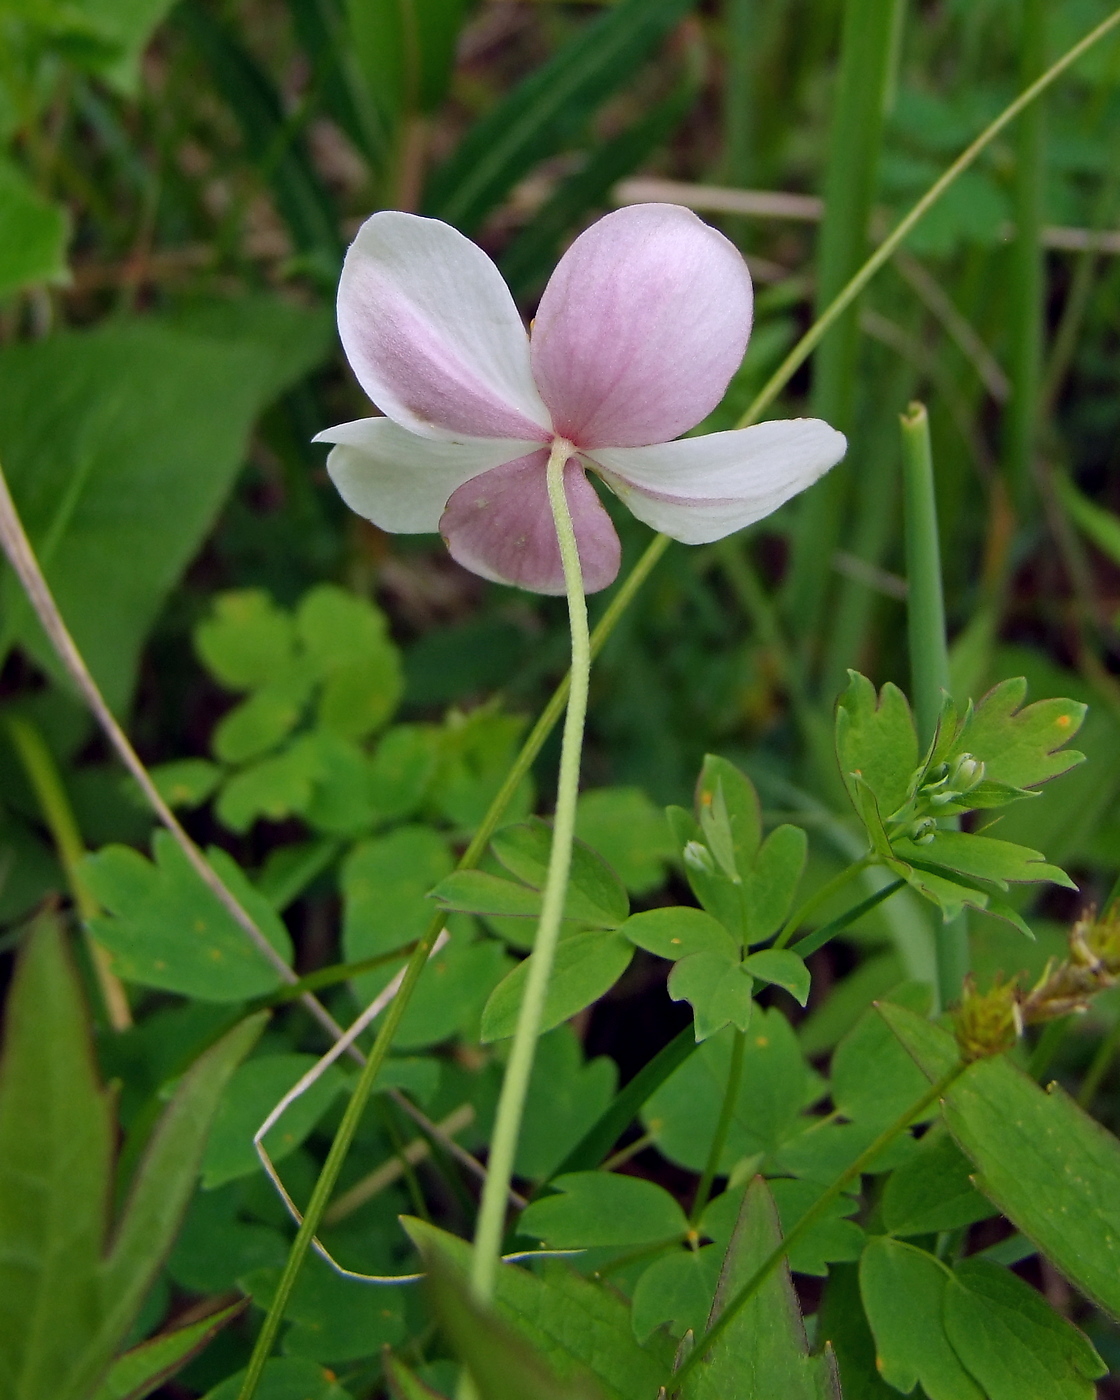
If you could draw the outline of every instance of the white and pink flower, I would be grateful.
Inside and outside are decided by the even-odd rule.
[[[767,515],[841,460],[845,438],[819,419],[773,421],[740,430],[680,439],[718,404],[743,357],[752,324],[752,286],[744,260],[728,240],[683,207],[653,204],[626,207],[602,218],[573,242],[545,289],[529,336],[500,273],[483,251],[445,223],[395,211],[376,212],[362,227],[345,260],[337,299],[341,341],[358,381],[384,415],[339,425],[317,436],[333,445],[327,470],[348,506],[388,532],[440,532],[455,560],[484,577],[550,595],[564,593],[563,570],[546,488],[546,463],[554,442],[571,444],[564,481],[588,593],[607,587],[619,572],[620,542],[587,472],[597,475],[640,520],[686,544],[713,542]]]

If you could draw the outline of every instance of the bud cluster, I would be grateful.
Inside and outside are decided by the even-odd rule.
[[[971,753],[963,752],[950,761],[939,763],[915,775],[908,801],[888,819],[901,825],[896,834],[905,836],[916,844],[927,845],[933,841],[938,827],[938,818],[950,810],[961,810],[959,804],[985,780],[986,764]]]

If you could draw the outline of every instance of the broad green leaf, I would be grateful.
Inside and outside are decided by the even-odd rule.
[[[755,1292],[681,1388],[681,1400],[803,1400],[821,1400],[825,1396],[840,1396],[828,1356],[810,1358],[800,1310],[784,1260]],[[744,1196],[741,1211],[724,1260],[708,1324],[712,1325],[782,1238],[777,1212],[765,1182],[756,1176]]]
[[[987,779],[1019,788],[1031,788],[1059,775],[1083,760],[1083,755],[1063,748],[1078,732],[1088,707],[1066,699],[1046,699],[1024,706],[1028,682],[1021,677],[1001,682],[984,696],[964,722],[949,761],[960,753],[971,753],[985,763]]]
[[[302,716],[313,687],[312,677],[293,665],[288,672],[258,689],[223,717],[211,735],[211,748],[215,757],[226,764],[240,764],[259,757],[273,749],[292,732]]]
[[[223,785],[215,805],[216,815],[225,827],[238,833],[244,833],[261,817],[277,822],[294,814],[302,814],[310,804],[316,778],[320,768],[319,757],[314,747],[297,741],[283,750],[243,769],[234,775]],[[258,692],[245,705],[251,708],[266,692]]]
[[[789,915],[805,865],[807,854],[807,836],[800,827],[783,825],[775,829],[764,841],[744,882],[744,896],[747,943],[752,944],[764,941],[776,933]]]
[[[756,1009],[746,1038],[741,1085],[720,1168],[725,1175],[744,1156],[773,1151],[794,1129],[809,1086],[809,1074],[789,1022],[778,1009]],[[724,1099],[734,1032],[728,1027],[703,1043],[648,1100],[641,1114],[646,1130],[653,1135],[660,1151],[680,1165],[694,1171],[703,1170]]]
[[[851,1264],[837,1264],[830,1269],[818,1314],[818,1337],[824,1339],[834,1348],[839,1368],[844,1400],[895,1400],[898,1392],[884,1383],[877,1370],[874,1340],[868,1326],[860,1295],[857,1266]]]
[[[765,981],[783,987],[804,1007],[807,1001],[810,989],[811,978],[803,959],[789,949],[768,949],[748,956],[744,962],[745,969],[757,980]]]
[[[404,1338],[406,1297],[400,1288],[378,1287],[343,1277],[315,1254],[303,1265],[284,1312],[286,1324],[284,1347],[285,1353],[335,1365],[378,1354],[385,1347],[397,1344]],[[259,1308],[271,1306],[281,1270],[275,1268],[256,1272],[243,1280]]]
[[[259,588],[220,593],[213,599],[213,614],[196,625],[193,638],[196,651],[209,672],[227,688],[237,691],[255,690],[288,676],[294,662],[295,626],[289,613],[278,607],[268,593]]]
[[[888,682],[877,697],[872,682],[857,672],[849,671],[849,686],[840,698],[836,716],[836,749],[843,778],[858,809],[853,775],[859,775],[872,793],[881,813],[888,816],[905,802],[913,775],[920,761],[917,738],[907,699],[896,686]]]
[[[1087,1296],[1114,1316],[1120,1316],[1120,1142],[1079,1107],[1057,1084],[1045,1091],[1002,1056],[973,1063],[949,1091],[944,1108],[946,1122],[958,1144],[976,1167],[978,1188]]]
[[[632,1328],[638,1341],[644,1343],[657,1328],[667,1324],[672,1336],[679,1337],[689,1330],[701,1336],[711,1307],[725,1248],[714,1243],[697,1248],[678,1249],[659,1258],[643,1272],[634,1289],[631,1314]]]
[[[967,875],[992,882],[1005,890],[1011,882],[1048,881],[1076,891],[1077,886],[1061,869],[1046,862],[1042,853],[1020,845],[975,834],[947,830],[935,832],[932,842],[919,846],[907,841],[895,841],[893,850],[904,860],[927,861]]]
[[[792,1248],[786,1258],[792,1272],[825,1277],[832,1263],[856,1261],[860,1256],[865,1242],[864,1232],[855,1222],[847,1218],[859,1210],[859,1201],[842,1195]],[[775,1178],[768,1183],[777,1208],[783,1234],[787,1235],[817,1201],[822,1192],[821,1183],[785,1178]]]
[[[18,167],[0,156],[0,299],[27,286],[46,282],[57,283],[65,280],[67,274],[65,253],[69,232],[69,222],[65,210],[42,197]]]
[[[207,1190],[262,1169],[252,1139],[272,1109],[303,1074],[315,1066],[316,1056],[304,1054],[279,1054],[256,1057],[241,1065],[233,1076],[218,1107],[202,1161],[202,1187]],[[272,1160],[277,1163],[297,1148],[345,1087],[345,1079],[337,1064],[331,1065],[313,1085],[293,1103],[263,1141]]]
[[[444,98],[453,67],[456,42],[465,12],[465,0],[420,0],[414,9],[405,11],[392,0],[350,0],[346,7],[349,39],[364,80],[386,114],[393,122],[411,113],[432,111]]]
[[[954,1037],[946,1030],[930,1022],[925,1016],[916,1013],[922,1008],[917,1005],[916,998],[906,1001],[893,997],[877,1003],[874,1009],[920,1069],[930,1083],[949,1073],[959,1062],[960,1056]]]
[[[629,1247],[684,1237],[690,1225],[674,1197],[655,1183],[641,1178],[602,1171],[590,1171],[559,1176],[550,1183],[557,1193],[532,1202],[519,1218],[518,1231],[558,1249],[600,1246]]]
[[[88,1013],[56,919],[44,914],[26,939],[7,1001],[3,1058],[0,1067],[0,1390],[12,1400],[65,1400],[73,1394],[73,1374],[96,1333],[101,1309],[98,1274],[110,1180],[113,1128],[110,1101],[95,1071]]]
[[[246,1303],[242,1301],[187,1325],[159,1334],[115,1359],[92,1400],[141,1400],[169,1379],[184,1365],[207,1346],[222,1328],[244,1310]]]
[[[197,1192],[189,1206],[166,1266],[168,1276],[177,1285],[195,1294],[218,1294],[239,1286],[237,1282],[262,1269],[282,1267],[288,1253],[289,1239],[278,1228],[242,1218],[239,1213],[242,1195],[241,1182],[223,1188]]]
[[[398,650],[388,636],[385,616],[369,601],[332,585],[323,584],[312,589],[303,597],[296,614],[296,628],[309,664],[325,682],[317,715],[321,726],[345,738],[360,739],[382,726],[394,713],[403,691],[403,674]]]
[[[427,794],[439,761],[440,732],[436,726],[407,724],[394,726],[385,732],[378,744],[370,761],[368,790],[375,817],[380,822],[394,821],[411,816],[420,808]]]
[[[957,1262],[945,1291],[944,1312],[946,1331],[955,1351],[978,1382],[988,1400],[1093,1400],[1097,1390],[1092,1381],[1106,1374],[1107,1368],[1083,1333],[1052,1309],[1043,1297],[1008,1270],[976,1257]]]
[[[456,870],[437,883],[430,892],[430,896],[444,909],[477,914],[499,918],[513,918],[538,919],[541,911],[542,896],[540,892],[528,886],[479,870]]]
[[[749,778],[728,760],[710,754],[705,757],[696,790],[695,803],[700,827],[708,834],[708,822],[718,818],[719,824],[726,827],[729,875],[734,871],[745,881],[754,864],[761,840],[762,830],[761,809],[757,793]]]
[[[943,1312],[946,1292],[952,1278],[949,1269],[932,1255],[900,1241],[881,1238],[870,1241],[859,1264],[860,1289],[866,1314],[875,1340],[877,1369],[888,1384],[908,1395],[920,1381],[927,1400],[986,1400],[986,1394],[963,1366],[946,1333]]]
[[[375,816],[370,790],[370,771],[365,753],[356,742],[327,729],[319,729],[298,736],[296,746],[310,749],[316,761],[310,795],[302,814],[309,827],[326,835],[351,838],[366,835],[374,824]]]
[[[533,1272],[509,1264],[499,1268],[495,1289],[495,1310],[543,1356],[562,1379],[587,1377],[589,1371],[610,1400],[638,1400],[656,1395],[670,1368],[675,1345],[656,1336],[643,1348],[635,1341],[630,1324],[628,1305],[617,1292],[586,1279],[558,1260],[538,1262]],[[469,1266],[470,1246],[424,1222],[405,1216],[401,1221],[418,1247],[433,1240],[462,1272]],[[574,1400],[570,1391],[563,1393],[563,1400]]]
[[[171,328],[151,319],[138,323],[111,319],[96,330],[58,333],[43,340],[0,348],[0,453],[17,507],[76,642],[112,708],[123,712],[131,696],[140,647],[164,600],[198,549],[232,485],[252,423],[267,402],[320,359],[327,349],[329,329],[323,318],[288,303],[244,299],[227,335],[221,337]],[[6,646],[18,641],[52,674],[61,675],[54,653],[9,573],[0,588]]]
[[[738,948],[722,924],[703,911],[687,906],[669,906],[632,915],[618,930],[639,947],[660,957],[675,961],[695,953],[708,952],[718,954],[729,960],[738,957]]]
[[[561,940],[557,948],[542,1019],[541,1033],[552,1029],[604,995],[624,973],[633,956],[634,946],[618,932],[596,931],[573,934]],[[482,1041],[489,1042],[513,1036],[524,989],[529,973],[532,954],[514,968],[495,988],[483,1012]]]
[[[341,866],[340,881],[344,902],[342,943],[347,960],[355,961],[400,948],[420,938],[431,920],[433,907],[427,898],[428,891],[450,872],[453,863],[445,839],[429,827],[404,826],[386,835],[356,844]]]
[[[169,806],[191,808],[202,805],[214,792],[223,778],[222,769],[206,760],[197,758],[172,761],[152,768],[149,773],[159,792]]]
[[[215,1002],[234,1002],[269,993],[280,984],[279,975],[247,938],[243,930],[199,878],[169,833],[158,831],[153,838],[154,864],[129,847],[109,846],[86,858],[83,869],[93,893],[110,914],[90,921],[97,940],[110,952],[116,972],[126,980]],[[270,904],[249,883],[238,866],[223,852],[214,848],[208,856],[212,866],[284,960],[291,962],[292,950],[287,930]]]
[[[623,0],[587,26],[550,59],[487,111],[459,143],[453,155],[433,173],[424,197],[423,212],[438,216],[469,234],[536,163],[556,150],[574,124],[583,124],[591,112],[634,71],[647,54],[691,8],[691,0]]]
[[[974,1188],[971,1177],[973,1167],[946,1131],[939,1127],[930,1130],[921,1140],[912,1158],[892,1172],[887,1180],[881,1201],[883,1226],[892,1234],[902,1236],[928,1234],[958,1229],[998,1213],[993,1205]]]
[[[701,1042],[731,1023],[741,1031],[746,1030],[751,1021],[753,980],[737,956],[730,959],[720,952],[698,952],[686,956],[675,964],[668,979],[668,992],[673,1001],[686,1000],[693,1006],[696,1039]]]
[[[349,1393],[335,1383],[332,1373],[308,1359],[293,1357],[272,1358],[266,1362],[260,1385],[255,1394],[255,1400],[349,1400]],[[245,1377],[245,1370],[228,1377],[205,1395],[204,1400],[237,1400]]]
[[[585,1062],[580,1041],[570,1026],[561,1025],[538,1040],[516,1159],[516,1174],[537,1181],[549,1177],[610,1104],[617,1086],[617,1065],[607,1055]]]
[[[598,854],[578,839],[573,845],[571,870],[565,902],[566,917],[602,927],[615,928],[629,915],[629,902],[625,889],[614,872]],[[552,841],[552,829],[538,818],[528,823],[502,828],[493,837],[492,848],[499,861],[520,880],[539,890],[544,890]]]
[[[631,895],[646,895],[663,884],[667,864],[674,854],[662,812],[641,789],[633,787],[592,789],[581,793],[577,803],[576,835],[604,858],[621,879]]]
[[[496,712],[493,706],[482,706],[466,714],[453,710],[448,715],[442,732],[441,759],[430,796],[442,816],[461,827],[472,831],[483,818],[504,781],[518,749],[526,724],[524,718]],[[507,819],[514,820],[530,811],[533,804],[533,785],[527,776],[506,810]]]
[[[929,1081],[876,1009],[871,1007],[840,1042],[832,1058],[830,1091],[834,1106],[846,1119],[881,1130],[893,1122],[929,1088]]]

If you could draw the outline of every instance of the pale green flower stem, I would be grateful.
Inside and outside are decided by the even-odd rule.
[[[570,624],[572,658],[551,849],[540,918],[530,960],[528,975],[500,1096],[475,1236],[471,1270],[471,1286],[480,1301],[487,1301],[493,1293],[501,1247],[509,1189],[520,1130],[558,941],[570,869],[591,662],[591,651],[584,589],[575,533],[563,485],[564,466],[573,450],[570,443],[557,437],[553,443],[547,467],[548,493],[563,565]]]

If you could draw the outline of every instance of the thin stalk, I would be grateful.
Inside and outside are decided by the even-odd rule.
[[[885,885],[852,908],[799,941],[794,945],[792,951],[805,959],[825,945],[904,886],[905,880],[896,880]]]
[[[822,886],[798,907],[782,927],[774,941],[773,947],[777,949],[784,947],[795,932],[815,910],[825,903],[872,863],[871,855],[865,855],[852,863]]]
[[[1010,252],[1008,322],[1008,365],[1011,390],[1004,422],[1004,463],[1014,505],[1021,518],[1034,497],[1033,480],[1036,449],[1044,331],[1044,255],[1041,241],[1045,172],[1044,106],[1038,101],[1027,111],[1019,124],[1014,185],[1015,238]],[[1023,0],[1020,45],[1020,76],[1025,83],[1032,83],[1045,70],[1046,0]]]
[[[706,1163],[696,1191],[690,1214],[690,1224],[695,1227],[698,1223],[708,1202],[734,1118],[742,1080],[746,1039],[746,1032],[736,1029],[732,1046],[723,1101]]]
[[[72,807],[53,757],[39,729],[25,718],[10,715],[6,722],[7,731],[26,775],[34,791],[57,852],[76,909],[85,932],[89,953],[110,1025],[117,1031],[126,1030],[133,1022],[125,989],[112,969],[108,953],[89,933],[88,921],[103,912],[83,876],[82,864],[87,852]]]
[[[859,1178],[881,1152],[928,1108],[942,1097],[967,1067],[962,1062],[940,1079],[866,1148],[845,1171],[839,1175],[759,1266],[751,1277],[726,1306],[717,1320],[700,1339],[681,1367],[665,1383],[670,1395],[678,1394],[687,1376],[700,1365],[712,1347],[791,1249],[812,1229],[850,1184]]]
[[[1120,1050],[1120,1016],[1099,1045],[1077,1095],[1077,1103],[1087,1111],[1091,1108],[1102,1083],[1110,1070]]]
[[[923,404],[913,402],[901,417],[904,505],[904,528],[908,583],[908,634],[914,711],[920,748],[925,751],[934,738],[944,695],[950,688],[950,669],[946,636],[939,536],[928,414]],[[969,968],[968,916],[963,912],[939,925],[934,934],[940,1005],[947,1006],[958,1000]]]
[[[885,113],[893,82],[893,67],[904,0],[847,0],[844,10],[838,86],[824,190],[825,208],[817,250],[817,315],[828,309],[866,258],[870,217],[877,183]],[[796,618],[811,645],[816,635],[851,483],[851,472],[841,465],[803,501],[795,527],[787,597],[789,617]],[[836,318],[821,342],[813,365],[812,413],[845,432],[852,426],[859,335],[858,310],[853,301]]]
[[[577,542],[564,487],[564,470],[572,448],[566,440],[554,440],[547,467],[548,495],[562,559],[571,633],[572,661],[549,864],[543,893],[541,915],[498,1105],[475,1236],[470,1279],[476,1298],[487,1302],[493,1291],[499,1259],[510,1182],[560,929],[570,869],[591,663],[591,651],[585,596]]]

